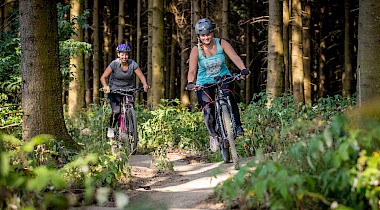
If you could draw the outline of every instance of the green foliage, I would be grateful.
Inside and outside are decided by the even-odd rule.
[[[266,94],[262,93],[253,95],[253,100],[242,115],[243,126],[247,131],[242,141],[237,142],[240,153],[248,156],[252,156],[258,148],[262,148],[266,153],[282,150],[297,142],[302,138],[311,138],[311,136],[322,131],[327,126],[329,121],[331,121],[331,117],[349,108],[354,104],[354,100],[345,100],[340,96],[322,99],[313,105],[304,105],[299,103],[291,96],[285,95],[274,100],[269,108],[267,106]]]
[[[9,103],[18,103],[22,100],[20,99],[21,79],[21,67],[20,65],[21,59],[20,40],[18,30],[7,32],[1,32],[0,35],[1,39],[0,40],[0,103],[6,102]],[[90,26],[85,22],[91,13],[86,9],[79,17],[68,18],[71,6],[58,3],[57,5],[58,11],[58,29],[60,44],[60,53],[59,57],[60,63],[60,67],[64,80],[64,84],[68,84],[68,82],[72,80],[70,73],[70,59],[71,57],[80,55],[84,53],[91,53],[91,44],[70,40],[70,36],[74,34],[74,24],[78,23],[81,28],[85,29]],[[13,25],[18,25],[17,19],[15,19]],[[14,28],[19,29],[16,26]]]
[[[2,39],[0,39],[0,82],[1,80],[0,87],[0,103],[5,102],[12,103],[21,101],[19,99],[21,78],[20,73],[21,69],[20,64],[20,58],[21,54],[20,50],[19,39],[16,35],[13,35],[9,33],[1,33]]]
[[[299,136],[297,141],[282,150],[278,150],[270,156],[262,154],[264,150],[257,150],[255,159],[239,170],[238,174],[217,188],[217,192],[220,198],[231,204],[234,200],[238,200],[240,209],[324,209],[328,208],[339,209],[378,209],[379,193],[380,163],[379,146],[380,123],[372,120],[363,128],[352,127],[351,122],[346,117],[332,113],[348,108],[351,102],[333,103],[334,100],[338,101],[343,99],[337,97],[321,100],[318,104],[321,114],[317,116],[325,120],[326,125],[322,131]],[[303,122],[310,118],[304,116]]]
[[[193,150],[205,150],[205,144],[208,140],[208,135],[203,122],[203,116],[201,112],[194,112],[196,113],[189,112],[188,108],[180,105],[178,100],[172,101],[162,100],[158,109],[152,110],[140,110],[137,115],[140,134],[140,146],[145,149],[150,150],[161,147],[167,148],[176,147],[180,149]],[[178,104],[176,105],[171,105],[169,104]]]
[[[83,112],[72,118],[65,116],[68,130],[71,136],[75,138],[80,145],[83,145],[83,150],[76,157],[86,158],[88,154],[93,154],[97,157],[95,162],[91,163],[91,167],[89,169],[89,176],[92,178],[91,185],[95,187],[104,186],[104,185],[117,187],[119,179],[129,179],[130,169],[127,164],[129,155],[126,149],[122,148],[114,148],[114,141],[110,141],[106,136],[105,131],[108,126],[108,121],[110,113],[110,109],[105,105],[101,107],[94,105],[92,105],[87,111]],[[73,177],[80,176],[81,171],[77,169],[68,173]],[[73,183],[75,185],[83,186],[83,180],[77,178],[77,183]]]
[[[2,131],[8,134],[12,134],[18,137],[21,137],[20,133],[21,133],[19,125],[21,125],[22,112],[21,108],[18,104],[14,104],[0,103],[0,127]]]
[[[48,165],[42,165],[43,157],[53,158],[53,153],[47,154],[52,151],[44,151],[45,145],[51,145],[52,141],[51,137],[46,135],[37,136],[26,143],[22,142],[14,137],[0,133],[0,186],[2,194],[0,198],[0,205],[1,209],[19,208],[40,209],[47,209],[54,206],[57,209],[66,209],[68,201],[64,194],[60,191],[67,187],[66,182],[59,171]]]

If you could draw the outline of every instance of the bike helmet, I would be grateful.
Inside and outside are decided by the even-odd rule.
[[[214,25],[213,25],[211,20],[209,19],[201,19],[196,23],[195,28],[197,36],[198,35],[202,34],[206,34],[210,33],[214,31]]]
[[[117,46],[116,50],[118,51],[116,52],[129,52],[130,50],[130,49],[129,45],[125,44],[119,44],[121,45]]]

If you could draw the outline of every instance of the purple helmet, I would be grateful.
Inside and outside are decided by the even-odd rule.
[[[117,49],[116,47],[117,52],[129,52],[130,50],[130,48],[128,44],[121,44],[119,45],[118,45]]]

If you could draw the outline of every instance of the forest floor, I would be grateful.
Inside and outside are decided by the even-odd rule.
[[[128,182],[129,189],[123,192],[128,195],[130,200],[129,209],[169,209],[173,210],[184,209],[226,209],[225,205],[217,200],[214,192],[214,188],[217,184],[222,182],[237,173],[232,163],[226,164],[222,162],[218,162],[212,163],[205,161],[206,159],[201,157],[176,152],[174,153],[169,153],[167,157],[168,161],[172,163],[174,170],[158,170],[155,166],[155,161],[152,155],[134,155],[130,157],[129,162],[132,172],[132,182]],[[94,206],[84,208],[87,210],[99,210],[116,209],[114,203],[109,202],[107,207],[98,207]],[[240,163],[248,162],[248,159],[241,159]]]

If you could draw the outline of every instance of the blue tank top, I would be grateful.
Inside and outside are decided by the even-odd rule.
[[[219,39],[215,38],[214,39],[217,47],[217,51],[216,54],[209,57],[204,56],[201,49],[200,44],[198,44],[198,63],[197,84],[202,85],[209,83],[213,83],[214,81],[214,77],[218,76],[231,75],[231,74],[225,62],[225,57],[224,52],[220,44]]]

